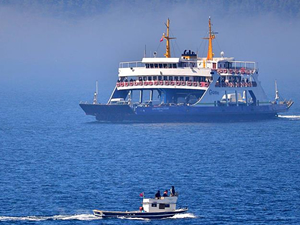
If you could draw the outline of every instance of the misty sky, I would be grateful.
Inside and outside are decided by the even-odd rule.
[[[143,57],[145,45],[147,46],[147,56],[157,50],[159,56],[163,56],[165,45],[159,41],[165,29],[165,22],[168,17],[171,21],[171,32],[177,39],[172,42],[172,56],[178,56],[186,49],[198,51],[200,55],[206,55],[207,42],[201,38],[207,35],[207,26],[208,16],[212,17],[213,29],[219,33],[214,43],[214,52],[217,57],[221,51],[225,51],[225,56],[232,56],[239,60],[258,61],[260,70],[260,78],[265,88],[272,89],[275,78],[282,83],[282,89],[288,92],[290,85],[294,88],[300,85],[300,76],[298,67],[300,30],[299,4],[288,4],[281,9],[278,5],[272,6],[268,11],[264,5],[249,5],[249,1],[233,1],[229,5],[224,1],[219,0],[213,1],[96,1],[92,0],[84,1],[77,0],[71,1],[48,0],[16,1],[1,0],[0,5],[0,82],[9,86],[26,86],[30,88],[42,87],[46,83],[50,88],[60,87],[68,83],[70,87],[90,86],[94,87],[94,81],[98,79],[100,88],[111,91],[117,78],[118,65],[120,61],[132,61],[139,60]],[[293,2],[291,1],[276,1],[280,2]]]

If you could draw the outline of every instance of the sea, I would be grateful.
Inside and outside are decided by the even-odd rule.
[[[2,85],[0,95],[0,224],[123,224],[300,224],[300,120],[299,93],[294,104],[289,112],[271,120],[246,122],[224,123],[104,123],[97,122],[94,117],[86,116],[79,106],[80,100],[92,100],[93,90],[64,88],[53,90],[49,88],[35,87],[18,88]],[[172,186],[179,192],[178,207],[189,207],[188,213],[165,219],[155,220],[127,219],[123,218],[113,219],[104,219],[93,216],[92,209],[111,210],[138,210],[142,201],[140,193],[144,192],[146,197],[153,197],[158,189],[162,192]]]

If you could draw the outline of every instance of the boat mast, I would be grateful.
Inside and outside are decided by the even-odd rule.
[[[163,55],[167,58],[170,58],[171,57],[170,46],[170,40],[173,39],[177,39],[173,37],[170,37],[169,35],[169,31],[170,21],[168,17],[167,24],[165,24],[167,28],[167,34],[166,36],[164,32],[163,37],[165,40],[166,38],[166,53]]]
[[[209,40],[208,51],[207,56],[207,60],[212,60],[214,55],[212,45],[212,40],[215,39],[215,35],[213,33],[211,29],[211,19],[209,16],[209,36],[208,38],[204,38],[204,39],[208,39]]]
[[[93,104],[97,104],[98,88],[98,81],[96,81],[96,89],[94,95]]]
[[[275,101],[278,102],[279,100],[279,94],[277,86],[277,82],[275,79]]]

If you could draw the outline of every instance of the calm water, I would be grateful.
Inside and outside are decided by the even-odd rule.
[[[189,224],[300,224],[300,111],[295,104],[290,115],[268,121],[240,123],[175,124],[103,124],[95,122],[94,118],[85,116],[78,105],[79,100],[85,100],[84,93],[77,92],[47,91],[43,92],[2,90],[0,94],[1,99],[0,120],[0,223],[31,224]],[[179,206],[189,206],[189,213],[176,218],[150,221],[145,220],[103,219],[95,218],[92,214],[92,209],[121,210],[135,210],[139,208],[141,200],[138,193],[145,192],[146,197],[152,197],[158,189],[169,189],[172,184],[180,194]]]

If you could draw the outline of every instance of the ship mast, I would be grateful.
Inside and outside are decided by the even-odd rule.
[[[279,94],[277,86],[277,82],[275,79],[275,101],[278,102],[279,100]]]
[[[208,38],[204,38],[204,39],[208,39],[209,41],[207,56],[207,60],[212,60],[214,55],[212,45],[212,40],[215,39],[215,35],[213,33],[211,29],[211,19],[209,16],[209,36]]]
[[[170,46],[170,40],[173,39],[177,39],[173,37],[170,37],[169,35],[169,31],[170,21],[168,17],[167,24],[165,24],[167,28],[167,32],[166,36],[164,32],[163,37],[165,40],[166,38],[166,53],[163,55],[167,58],[170,58],[171,57]]]

